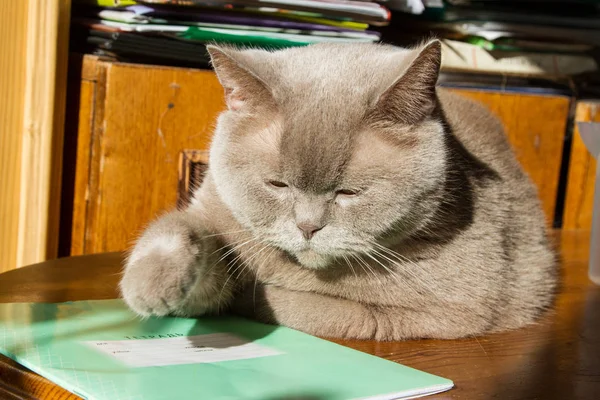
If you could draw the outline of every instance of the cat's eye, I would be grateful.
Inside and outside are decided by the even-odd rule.
[[[289,187],[288,186],[286,183],[279,181],[275,180],[271,180],[267,182],[270,183],[268,184],[274,187],[281,188]]]
[[[343,189],[336,191],[336,194],[341,195],[350,196],[354,196],[358,194],[359,192],[356,190],[346,189]]]

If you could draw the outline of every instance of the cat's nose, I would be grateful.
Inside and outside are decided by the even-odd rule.
[[[325,225],[319,226],[309,223],[300,223],[296,225],[302,232],[303,235],[306,240],[310,240],[314,235],[317,231],[321,230],[324,226]]]

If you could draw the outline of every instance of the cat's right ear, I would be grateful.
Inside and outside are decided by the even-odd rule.
[[[229,109],[235,111],[255,108],[259,105],[264,104],[272,98],[270,91],[267,86],[243,61],[238,50],[209,45],[207,49],[211,57],[211,62],[221,84],[225,88],[226,103]]]
[[[433,40],[420,48],[413,51],[414,57],[406,70],[379,98],[373,115],[380,119],[388,119],[408,125],[415,124],[427,117],[434,110],[436,103],[436,88],[441,62],[441,41]]]

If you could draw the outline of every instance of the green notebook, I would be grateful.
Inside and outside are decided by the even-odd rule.
[[[235,317],[220,317],[195,319],[175,318],[138,319],[119,299],[52,304],[34,303],[0,304],[0,352],[85,399],[112,400],[244,399],[263,400],[303,399],[307,400],[360,399],[392,399],[414,397],[445,391],[453,386],[452,381],[325,341],[291,329],[266,325]]]

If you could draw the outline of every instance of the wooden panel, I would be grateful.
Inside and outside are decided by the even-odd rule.
[[[107,69],[110,64],[97,61],[95,75],[96,82],[94,94],[92,124],[90,127],[89,154],[89,159],[84,161],[87,165],[87,185],[83,194],[85,201],[85,214],[84,231],[82,247],[82,255],[90,252],[89,247],[89,243],[94,243],[97,237],[101,235],[100,228],[96,226],[97,218],[93,218],[98,212],[97,210],[101,203],[99,185],[101,170],[101,157],[103,133],[106,126],[104,116],[105,116],[106,94],[107,85],[106,76]],[[134,198],[141,198],[140,193],[133,193]],[[76,194],[75,198],[81,198],[81,194]],[[88,69],[92,68],[86,68],[84,61],[84,72]],[[80,179],[76,175],[76,182]],[[73,224],[78,223],[75,219]],[[79,157],[77,164],[80,164]],[[124,243],[123,248],[127,247]],[[119,216],[116,213],[114,217]]]
[[[574,127],[566,195],[563,222],[563,229],[567,230],[572,229],[578,229],[591,230],[596,167],[596,160],[588,151],[579,134],[577,122],[600,122],[600,102],[596,101],[579,101],[576,106],[575,124]]]
[[[217,114],[224,108],[223,93],[215,75],[209,71],[100,62],[104,69],[106,77],[98,79],[95,93],[93,125],[91,129],[90,156],[87,187],[84,191],[80,186],[76,191],[76,198],[87,197],[83,247],[71,246],[76,254],[83,254],[125,250],[149,221],[153,219],[160,213],[176,206],[178,181],[178,156],[183,149],[207,150]],[[84,179],[85,167],[78,170],[77,183]],[[82,217],[74,216],[73,226],[82,222]],[[85,162],[85,154],[78,156],[78,163]]]
[[[571,98],[563,96],[534,95],[513,93],[467,90],[459,89],[457,92],[483,103],[502,120],[509,140],[516,154],[517,158],[536,185],[548,223],[552,222],[554,218],[565,131],[569,113]]]
[[[24,100],[23,91],[25,84],[25,71],[26,59],[15,55],[21,53],[26,39],[27,9],[27,2],[5,2],[0,2],[0,177],[0,185],[2,192],[0,196],[0,272],[16,267],[18,234],[19,228],[20,163],[21,139]]]
[[[60,176],[67,56],[70,0],[29,0],[24,1],[1,2],[0,7],[0,119],[2,123],[0,129],[0,174],[3,193],[0,205],[0,270],[13,268],[26,264],[41,261],[56,254],[56,235],[58,231],[58,210],[60,191]]]
[[[96,58],[89,57],[82,72],[79,96],[79,113],[77,137],[77,156],[79,161],[76,164],[74,188],[72,228],[71,235],[71,255],[80,255],[84,253],[84,249],[87,208],[88,187],[90,175],[91,140],[94,118],[96,110],[97,90],[97,82],[98,76],[102,76],[102,73],[97,71],[100,67],[97,62]]]
[[[66,74],[68,39],[68,28],[70,0],[29,0],[28,31],[26,50],[27,61],[24,112],[24,126],[21,159],[21,182],[19,230],[17,265],[21,266],[56,256],[57,236],[59,219],[58,206],[60,199],[60,175],[62,159],[62,144]]]

